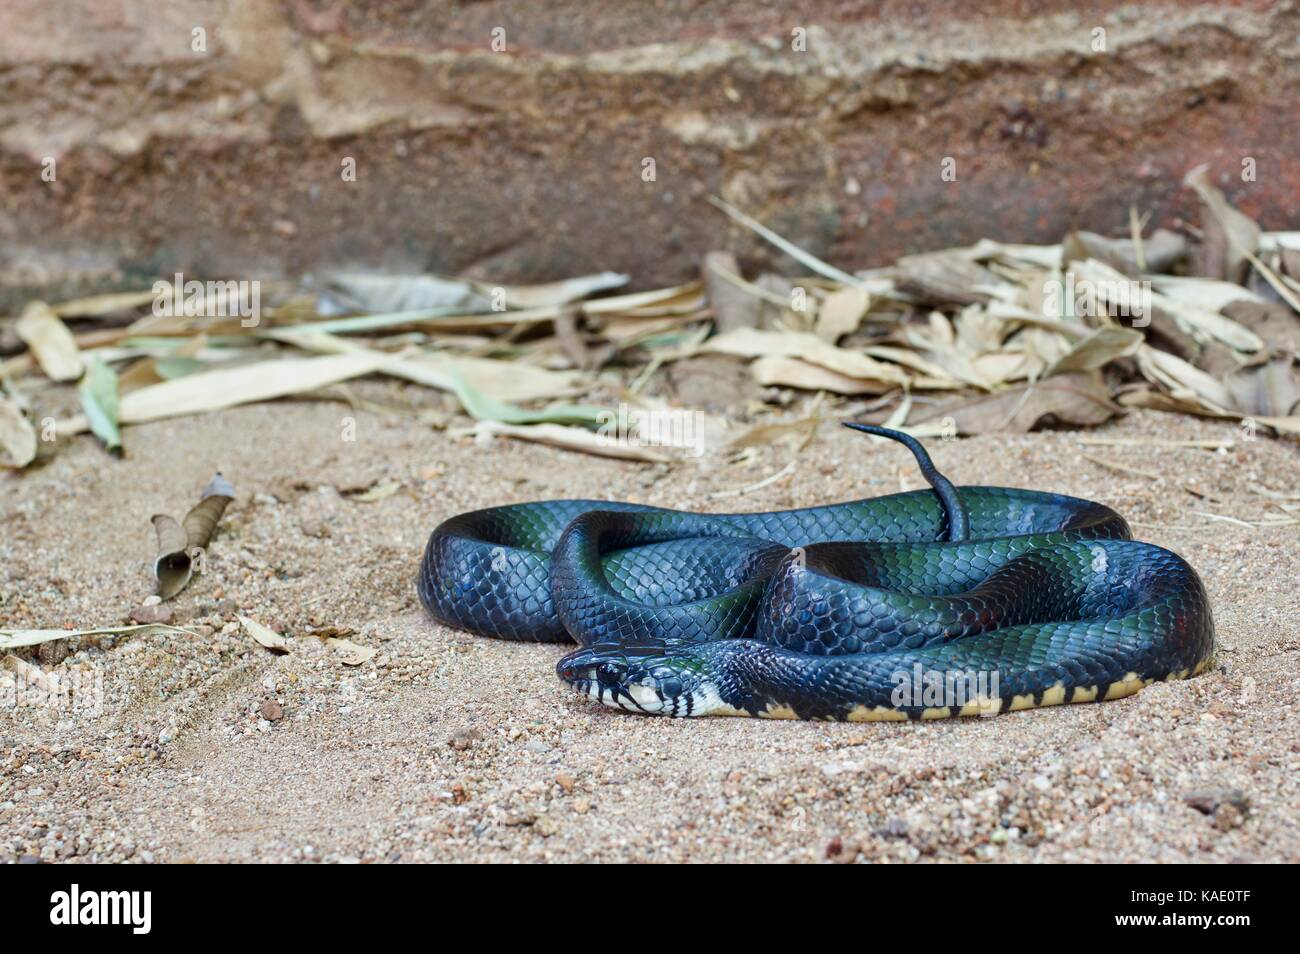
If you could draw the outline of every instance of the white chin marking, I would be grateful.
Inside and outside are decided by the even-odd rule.
[[[745,714],[725,704],[714,687],[706,684],[675,698],[663,699],[653,687],[634,683],[626,687],[624,693],[618,693],[594,680],[588,684],[586,691],[587,698],[607,706],[641,714],[663,715],[673,717]]]
[[[664,710],[665,706],[670,704],[664,702],[653,688],[637,684],[633,684],[627,687],[627,691],[641,711],[649,713],[658,713]]]

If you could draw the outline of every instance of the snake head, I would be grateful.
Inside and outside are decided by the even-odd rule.
[[[594,701],[636,713],[666,715],[673,717],[709,714],[723,704],[707,676],[704,665],[692,654],[689,643],[678,648],[664,642],[649,645],[621,644],[596,645],[578,650],[561,659],[557,665],[557,675],[572,688]]]

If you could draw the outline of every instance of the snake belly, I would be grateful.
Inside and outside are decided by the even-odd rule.
[[[943,487],[923,451],[907,439],[936,491],[916,491],[798,510],[715,515],[596,500],[567,500],[506,505],[459,515],[438,526],[428,542],[418,578],[419,597],[435,618],[452,626],[504,639],[580,643],[556,665],[561,680],[592,700],[634,712],[675,716],[728,715],[857,721],[980,715],[1053,704],[1120,698],[1155,680],[1182,678],[1201,672],[1213,656],[1214,628],[1205,590],[1191,567],[1173,552],[1133,540],[1121,515],[1099,503],[1040,491],[993,487]]]

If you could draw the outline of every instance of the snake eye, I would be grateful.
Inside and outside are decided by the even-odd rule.
[[[618,667],[608,663],[602,663],[595,667],[596,676],[599,682],[604,685],[611,686],[618,685],[621,681],[622,674]]]

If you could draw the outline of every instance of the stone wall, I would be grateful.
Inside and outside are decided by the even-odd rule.
[[[716,193],[841,267],[863,268],[907,252],[991,238],[1053,242],[1071,225],[1107,232],[1125,226],[1133,202],[1157,224],[1177,224],[1194,206],[1178,183],[1189,167],[1208,161],[1231,200],[1271,229],[1300,226],[1300,11],[1293,2],[1075,4],[1061,0],[998,0],[980,5],[814,0],[795,12],[788,3],[702,0],[435,3],[419,0],[326,3],[322,0],[9,0],[0,7],[0,301],[128,284],[180,269],[198,276],[276,277],[331,266],[444,272],[521,282],[608,269],[629,271],[638,287],[690,278],[709,248],[732,247],[752,267],[770,254],[705,201]],[[1242,181],[1242,160],[1254,159],[1255,181]],[[498,27],[506,49],[491,48]]]

